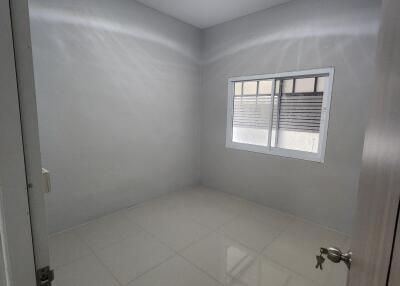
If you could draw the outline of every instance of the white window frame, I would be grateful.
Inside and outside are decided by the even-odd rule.
[[[228,92],[227,113],[226,136],[226,147],[234,149],[247,151],[281,156],[291,158],[313,161],[323,163],[325,158],[325,153],[327,137],[332,89],[333,85],[334,69],[334,67],[327,68],[304,70],[260,75],[233,77],[228,79]],[[273,80],[271,98],[273,98],[275,91],[275,83],[279,78],[292,77],[301,77],[303,76],[327,76],[329,80],[325,81],[320,124],[320,135],[319,140],[318,153],[279,148],[279,147],[264,146],[235,142],[233,140],[233,122],[234,100],[234,86],[235,82],[257,80]],[[270,137],[272,127],[270,125],[269,136]]]

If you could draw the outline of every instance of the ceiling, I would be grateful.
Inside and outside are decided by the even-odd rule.
[[[136,0],[139,2],[147,6],[185,22],[200,28],[206,28],[258,11],[291,1],[293,0]]]

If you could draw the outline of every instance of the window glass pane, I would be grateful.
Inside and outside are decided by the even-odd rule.
[[[268,140],[269,128],[271,95],[260,95],[256,97],[234,97],[234,104],[233,127],[233,133],[232,140],[233,142],[264,146],[268,146]]]
[[[325,79],[326,81],[327,77],[319,77],[317,81],[317,92],[324,92],[325,86]]]
[[[272,80],[262,80],[264,81],[259,81],[259,94],[271,94],[272,90]]]
[[[271,146],[286,149],[308,152],[318,153],[320,130],[320,125],[323,96],[319,96],[304,94],[299,94],[295,96],[283,94],[281,95],[278,94],[274,102],[274,113],[272,127],[272,133]],[[298,80],[296,80],[295,87],[297,91]],[[307,89],[303,88],[301,92],[306,92]],[[301,86],[305,86],[301,80]]]
[[[297,93],[314,92],[314,88],[315,78],[298,78],[300,79],[296,79],[295,90],[296,94]]]
[[[286,149],[302,151],[307,152],[318,153],[319,139],[320,134],[313,132],[300,131],[280,129],[278,133],[278,137],[279,139],[277,145],[278,148]],[[276,129],[273,132],[273,139],[276,135]],[[275,142],[274,141],[273,147],[277,147],[275,146]]]
[[[235,94],[236,96],[241,95],[242,91],[242,82],[235,82],[234,85]]]
[[[292,93],[293,91],[293,79],[288,79],[290,80],[284,80],[283,83],[283,93]]]
[[[245,81],[247,82],[243,82],[243,95],[253,95],[257,94],[257,81]]]

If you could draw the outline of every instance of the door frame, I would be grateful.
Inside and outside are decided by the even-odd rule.
[[[0,5],[0,116],[0,157],[1,227],[3,257],[5,268],[6,283],[10,286],[36,286],[34,256],[31,229],[28,196],[28,192],[25,169],[25,161],[20,116],[14,43],[9,1],[1,0]]]
[[[14,286],[36,285],[36,271],[50,265],[49,264],[48,231],[41,170],[41,161],[36,99],[35,94],[33,66],[30,32],[28,0],[1,0],[2,21],[1,25],[4,29],[2,44],[9,49],[0,54],[5,57],[4,62],[10,61],[9,65],[2,65],[2,74],[9,76],[8,81],[5,77],[1,85],[0,109],[4,117],[1,121],[2,134],[13,135],[15,136],[1,136],[5,139],[0,144],[0,169],[2,177],[3,221],[4,250],[7,254],[7,283]],[[11,133],[10,129],[16,133]]]
[[[31,39],[28,0],[10,0],[10,10],[14,44],[15,62],[17,77],[18,92],[20,111],[20,117],[23,140],[23,147],[25,159],[25,167],[26,177],[29,188],[28,196],[29,200],[30,216],[36,270],[49,266],[50,262],[49,255],[48,239],[47,216],[44,194],[44,183],[42,175],[42,168],[39,137],[38,120],[34,78],[33,61]]]

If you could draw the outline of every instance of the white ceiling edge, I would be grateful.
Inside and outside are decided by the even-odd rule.
[[[253,13],[289,2],[294,0],[212,0],[135,0],[146,6],[173,17],[181,21],[202,29],[208,28]]]

